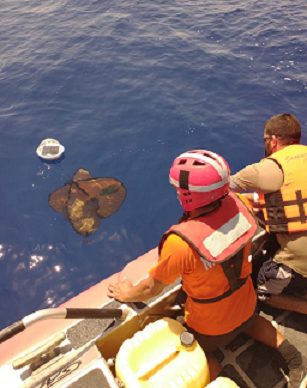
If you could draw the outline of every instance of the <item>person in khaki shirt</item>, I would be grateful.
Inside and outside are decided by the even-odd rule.
[[[258,299],[274,307],[297,312],[307,314],[307,304],[306,300],[296,296],[298,294],[304,294],[307,289],[307,231],[301,231],[292,233],[275,233],[280,247],[272,258],[264,263],[259,272],[257,278],[257,289]],[[256,209],[259,205],[258,194],[265,194],[278,192],[284,185],[284,174],[282,168],[275,160],[266,158],[283,149],[300,143],[301,131],[301,127],[299,122],[294,115],[287,114],[280,114],[273,117],[266,122],[264,127],[265,159],[258,163],[247,166],[236,174],[231,177],[231,183],[230,187],[232,191],[240,192],[245,191],[254,191],[256,194],[244,194],[253,204]],[[302,186],[305,184],[302,179]]]

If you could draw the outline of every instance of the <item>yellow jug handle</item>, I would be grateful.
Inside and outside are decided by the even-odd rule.
[[[177,347],[175,346],[173,346],[169,348],[167,352],[166,352],[160,357],[159,358],[158,363],[148,363],[144,365],[141,369],[136,375],[137,379],[141,379],[145,378],[148,374],[160,365],[162,364],[173,356],[177,354],[179,351]]]

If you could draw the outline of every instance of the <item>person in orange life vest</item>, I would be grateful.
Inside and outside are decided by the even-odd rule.
[[[181,276],[183,289],[188,295],[185,305],[185,323],[188,329],[195,337],[206,352],[212,380],[220,373],[221,367],[212,353],[216,348],[227,344],[235,338],[239,333],[244,331],[251,336],[280,351],[292,370],[301,366],[301,355],[267,320],[255,314],[256,304],[256,296],[250,276],[252,266],[248,261],[250,242],[256,231],[257,225],[250,209],[238,195],[229,193],[230,174],[228,165],[222,157],[212,152],[201,150],[185,152],[175,159],[170,171],[170,183],[176,188],[178,197],[185,212],[179,223],[170,228],[163,236],[159,246],[159,262],[149,272],[149,277],[134,285],[127,280],[108,286],[108,296],[123,302],[136,302],[148,299],[159,294],[165,286],[172,283]]]
[[[274,307],[307,314],[307,301],[297,295],[306,293],[307,287],[307,176],[306,172],[307,160],[307,146],[300,145],[301,131],[301,125],[295,116],[288,114],[279,114],[269,119],[264,126],[265,158],[261,162],[248,166],[231,177],[231,190],[238,192],[254,190],[256,194],[246,194],[247,198],[252,202],[254,206],[260,208],[263,212],[266,231],[271,235],[276,235],[280,247],[272,258],[263,264],[257,276],[257,292],[259,300]]]

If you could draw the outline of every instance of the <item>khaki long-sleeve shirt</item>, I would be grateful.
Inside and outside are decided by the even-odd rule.
[[[283,186],[283,173],[277,163],[270,159],[265,159],[259,163],[253,164],[246,167],[233,176],[232,179],[236,185],[245,191],[254,191],[260,194],[265,194],[277,191]],[[307,232],[300,232],[296,233],[281,233],[277,234],[277,239],[281,247],[274,256],[274,261],[285,264],[297,272],[306,277],[307,277]]]

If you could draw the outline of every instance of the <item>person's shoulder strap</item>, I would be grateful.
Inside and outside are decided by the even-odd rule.
[[[241,249],[238,253],[228,260],[221,263],[222,268],[225,275],[230,285],[230,288],[232,292],[236,291],[240,286],[238,279],[240,278],[242,270],[244,258],[244,249]]]

